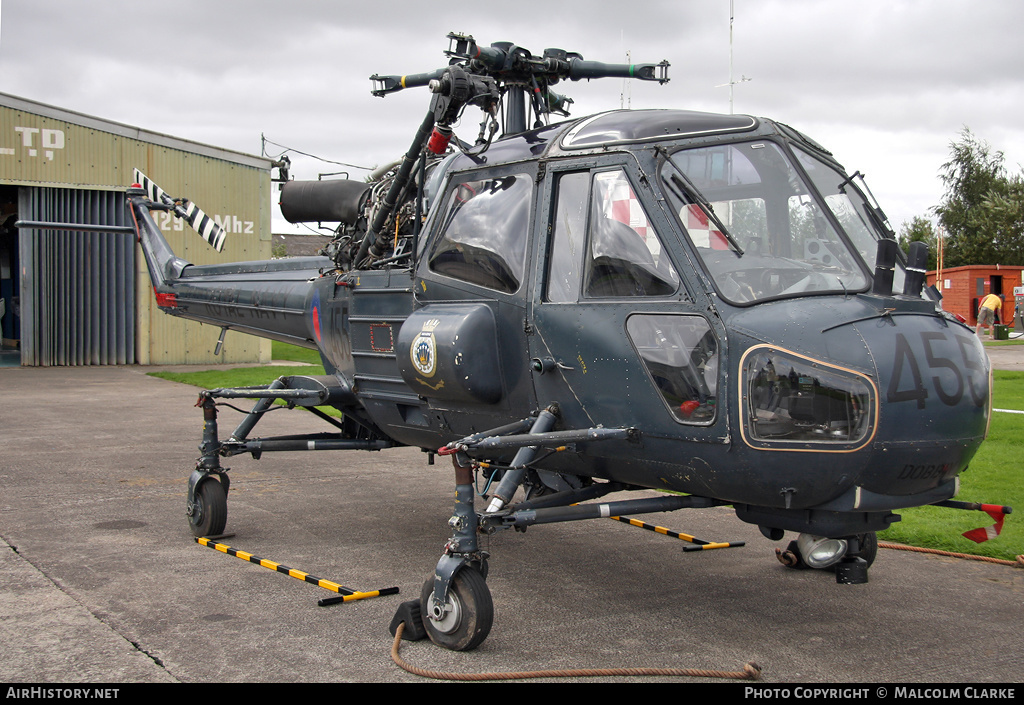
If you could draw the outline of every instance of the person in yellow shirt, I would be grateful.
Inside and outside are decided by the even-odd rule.
[[[988,294],[980,303],[978,313],[978,323],[976,327],[976,335],[980,336],[982,327],[988,328],[991,327],[989,337],[994,339],[994,329],[995,313],[997,310],[1001,311],[1004,298],[1003,295]]]

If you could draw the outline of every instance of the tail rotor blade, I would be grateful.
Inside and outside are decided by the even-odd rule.
[[[135,181],[146,191],[150,199],[158,203],[163,203],[170,204],[174,202],[156,184],[138,169],[136,168],[134,172]]]
[[[182,208],[180,204],[172,199],[148,177],[136,168],[134,172],[136,182],[145,189],[151,200],[167,205],[172,206],[176,215],[182,218],[205,240],[219,252],[222,251],[226,237],[226,232],[219,225],[192,202],[186,201],[187,207]]]
[[[226,232],[211,218],[207,215],[193,203],[189,202],[185,215],[186,221],[192,226],[194,230],[219,252],[222,250],[226,236]]]

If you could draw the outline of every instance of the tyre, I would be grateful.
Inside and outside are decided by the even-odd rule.
[[[858,556],[864,559],[869,567],[873,564],[877,555],[878,547],[878,542],[876,532],[870,532],[858,536],[860,547],[859,551],[855,554],[850,554]]]
[[[454,651],[466,651],[474,649],[486,639],[493,623],[493,604],[486,581],[474,567],[463,567],[454,577],[451,583],[444,616],[439,620],[432,619],[430,610],[434,584],[433,575],[426,581],[421,592],[420,603],[424,626],[429,637],[435,644]]]
[[[192,532],[195,536],[200,537],[223,534],[226,526],[227,511],[226,494],[224,487],[218,480],[211,477],[206,479],[196,488],[194,504],[192,514],[188,517]]]

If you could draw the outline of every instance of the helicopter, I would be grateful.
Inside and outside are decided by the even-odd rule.
[[[194,203],[170,197],[140,171],[127,197],[159,306],[166,314],[243,332],[319,350],[326,374],[285,376],[262,388],[204,390],[201,456],[189,478],[186,515],[195,536],[215,536],[225,531],[230,480],[221,458],[278,451],[365,450],[410,446],[453,460],[456,488],[450,537],[418,600],[423,631],[434,643],[452,650],[472,650],[488,637],[494,616],[482,535],[546,523],[727,505],[773,542],[797,532],[789,548],[803,566],[834,570],[839,583],[865,583],[877,549],[876,533],[899,520],[898,509],[933,504],[957,507],[958,480],[986,436],[991,409],[991,368],[981,343],[967,326],[942,309],[937,290],[925,287],[926,246],[915,242],[905,256],[861,173],[848,174],[825,147],[786,124],[760,117],[675,110],[616,110],[570,119],[571,99],[551,89],[560,82],[607,78],[668,82],[668,64],[604,64],[558,48],[535,54],[505,41],[482,47],[469,35],[450,34],[447,66],[425,74],[371,77],[374,96],[427,87],[431,103],[405,155],[367,180],[291,181],[282,160],[281,210],[288,221],[340,223],[317,257],[196,266],[173,255],[151,213],[174,212],[216,247],[225,235]],[[333,431],[286,438],[252,438],[255,425],[276,400],[310,409]],[[217,429],[218,399],[255,398],[255,404],[225,440]],[[470,106],[484,115],[475,142],[464,142],[453,131]],[[643,489],[663,490],[654,497],[606,500],[606,495]]]

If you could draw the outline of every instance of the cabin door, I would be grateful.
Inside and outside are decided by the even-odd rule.
[[[712,322],[689,294],[673,258],[668,235],[678,231],[655,206],[649,188],[629,164],[597,163],[588,169],[554,171],[545,178],[547,198],[541,208],[546,216],[547,245],[540,249],[532,308],[531,352],[534,359],[534,385],[538,403],[558,402],[566,428],[625,427],[639,428],[646,436],[703,438],[715,435],[719,348]]]

